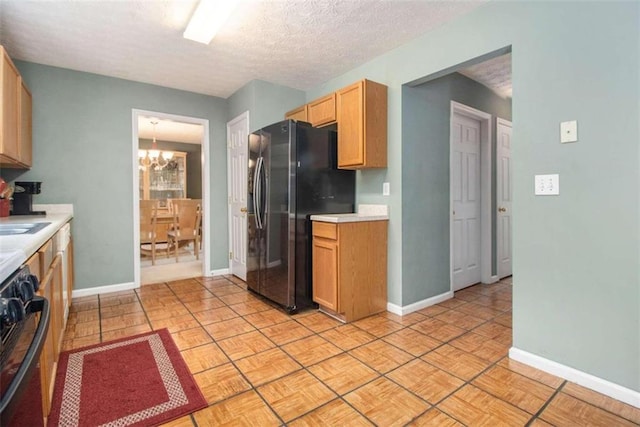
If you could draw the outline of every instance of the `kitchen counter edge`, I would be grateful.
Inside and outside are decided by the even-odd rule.
[[[0,236],[0,252],[6,252],[20,250],[24,252],[26,259],[30,258],[44,244],[50,239],[67,223],[74,217],[71,213],[55,213],[42,216],[13,216],[0,218],[0,223],[4,224],[19,223],[32,223],[51,222],[51,224],[34,234],[24,234],[9,236]]]
[[[355,213],[348,213],[346,214],[327,214],[311,215],[310,218],[313,221],[325,222],[330,223],[340,223],[359,222],[376,221],[380,221],[389,220],[389,215],[366,215]]]

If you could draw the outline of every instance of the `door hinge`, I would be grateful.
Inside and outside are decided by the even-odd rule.
[[[231,261],[232,257],[232,253],[230,250],[229,254],[229,258]]]

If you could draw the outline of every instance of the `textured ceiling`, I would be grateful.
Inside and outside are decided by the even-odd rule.
[[[155,136],[157,140],[198,144],[202,143],[204,127],[199,124],[192,124],[154,117],[140,116],[138,122],[138,137],[142,139],[151,139]],[[157,122],[154,129],[153,122]]]
[[[494,58],[472,66],[458,72],[488,87],[504,98],[512,98],[511,52],[510,53]]]
[[[249,81],[259,79],[304,90],[316,86],[353,68],[483,4],[485,0],[459,1],[391,0],[279,0],[273,1],[243,0],[209,46],[183,39],[182,33],[197,3],[193,0],[65,1],[0,0],[0,40],[13,58],[39,63],[164,86],[226,98]]]

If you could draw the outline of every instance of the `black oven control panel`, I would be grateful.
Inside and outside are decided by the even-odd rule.
[[[24,266],[9,277],[0,287],[0,333],[3,343],[13,325],[23,320],[29,311],[29,306],[39,288],[39,283],[37,277],[32,274],[27,266]]]

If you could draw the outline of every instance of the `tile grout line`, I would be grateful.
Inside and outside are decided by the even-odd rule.
[[[229,362],[240,375],[246,382],[250,388],[246,390],[234,394],[216,402],[209,404],[207,401],[207,407],[213,406],[229,400],[242,394],[250,391],[254,391],[255,393],[264,403],[274,415],[281,423],[281,425],[287,425],[281,417],[270,404],[266,401],[264,397],[242,371],[236,364],[236,360],[233,360],[222,347],[218,344],[217,340],[213,337],[201,322],[194,316],[195,319],[205,332],[212,340],[212,341],[222,352],[229,361]],[[277,344],[273,343],[268,337],[264,336],[259,329],[255,330],[260,333],[268,340],[277,346]],[[204,370],[198,373],[209,371],[208,370],[221,366],[227,363]],[[220,299],[220,300],[226,307],[231,308],[225,301]],[[237,287],[237,285],[225,277],[225,281],[226,280]],[[243,316],[238,313],[234,311],[238,316],[244,320]],[[214,291],[210,291],[213,295],[219,299],[219,297],[212,292]],[[205,285],[199,282],[202,286],[209,290]],[[235,337],[243,334],[239,334],[232,336]],[[187,308],[192,315],[194,314]],[[211,322],[214,323],[220,323],[218,322]],[[255,354],[264,353],[262,352],[258,353]],[[245,359],[241,358],[237,360]],[[265,351],[272,350],[270,349]]]
[[[294,359],[293,360],[301,366],[302,370],[306,371],[315,378],[322,384],[334,393],[339,398],[343,400],[348,405],[357,412],[360,413],[357,409],[344,400],[345,395],[354,391],[382,377],[383,377],[393,382],[411,394],[414,395],[421,400],[426,402],[428,405],[432,405],[429,409],[436,406],[421,398],[421,397],[416,395],[410,390],[406,388],[400,384],[398,384],[390,378],[386,377],[386,374],[392,372],[409,363],[415,360],[420,360],[420,356],[415,356],[412,354],[406,353],[412,357],[410,360],[403,364],[396,367],[385,374],[381,372],[374,368],[373,369],[379,376],[367,382],[360,385],[356,388],[342,395],[338,394],[325,384],[322,380],[318,378],[304,366],[302,365]],[[340,353],[318,362],[319,363],[332,357],[335,357],[341,354],[348,354],[349,352],[372,343],[376,341],[382,341],[402,351],[405,351],[391,343],[387,343],[384,338],[389,336],[404,329],[409,329],[413,325],[420,322],[415,322],[410,325],[404,325],[391,319],[383,318],[388,321],[390,321],[401,326],[399,330],[388,333],[384,335],[378,336],[372,334],[361,326],[356,325],[354,324],[353,326],[375,338],[373,340],[362,344],[352,348],[348,350],[342,350]],[[314,335],[318,336],[326,341],[320,334],[321,332],[325,332],[332,329],[335,329],[343,325],[339,324],[331,328],[318,332],[314,331],[303,324],[297,319],[293,318],[295,319],[291,319],[312,332],[312,334],[308,336],[297,339],[283,344],[286,345],[309,337]],[[262,334],[262,335],[276,346],[275,348],[278,348],[290,357],[292,356],[280,345],[271,340],[268,336],[264,335],[260,329],[271,327],[290,320],[284,320],[283,322],[279,322],[272,325],[266,326],[263,328],[258,328],[254,325],[250,323],[253,327],[256,327],[256,330]],[[232,360],[221,347],[221,350],[230,361],[234,367],[251,386],[251,388],[255,390],[258,395],[264,400],[264,399],[257,389],[257,387],[254,387],[248,379],[237,366],[235,363],[236,361]],[[442,342],[442,344],[422,354],[422,356],[441,347],[442,346],[449,343],[452,340],[456,339],[470,331],[471,330],[464,330],[466,331],[457,336],[453,337],[447,341]],[[241,318],[246,321],[244,318],[245,315],[240,314],[233,309],[228,303],[223,300],[220,300],[226,307],[232,310],[237,314],[239,318]],[[184,302],[180,298],[180,297],[171,286],[165,283],[165,287],[166,285],[184,306]],[[201,286],[205,287],[208,291],[212,292],[213,296],[218,298],[221,298],[199,281],[197,281]],[[349,356],[353,357],[361,363],[370,368],[372,368],[356,356],[349,354]],[[285,374],[281,377],[277,378],[273,380],[260,385],[261,386],[274,382],[286,376]],[[217,340],[210,335],[205,328],[205,331],[217,346]],[[239,393],[235,395],[217,402],[215,404],[219,403],[242,393]],[[493,318],[487,320],[481,324],[476,327],[478,327],[493,320]],[[204,325],[196,318],[196,322],[204,329]],[[265,404],[274,412],[276,411],[265,401]],[[263,352],[259,352],[247,357],[251,357],[258,354],[263,353]],[[443,313],[454,309],[456,307],[445,310]],[[436,316],[432,316],[424,315],[428,318],[433,318]],[[227,279],[232,285],[237,285]],[[193,316],[193,312],[187,308],[187,309]],[[222,320],[218,322],[211,322],[214,323],[219,323],[225,320]],[[422,334],[422,332],[412,329],[417,332]],[[296,418],[296,419],[305,415],[306,413]],[[308,412],[311,412],[318,408],[316,408]],[[234,336],[244,335],[243,334],[239,334]],[[470,315],[463,312],[459,312],[468,315]],[[265,350],[265,352],[271,350],[272,349]],[[294,372],[287,374],[288,376]],[[443,314],[441,312],[437,315]],[[435,367],[439,370],[441,368]],[[449,324],[451,323],[445,322],[443,322]],[[245,358],[241,358],[240,361]],[[369,420],[366,416],[364,417]],[[199,346],[194,346],[194,348]],[[293,372],[300,371],[297,370]],[[424,334],[425,336],[429,335]],[[332,401],[336,399],[332,399]],[[145,313],[146,315],[146,308]],[[336,344],[331,343],[334,345]],[[463,305],[465,304],[460,304]],[[144,305],[143,308],[144,310]],[[323,406],[325,405],[320,405]],[[360,414],[363,415],[365,414]]]
[[[321,405],[313,408],[306,412],[301,414],[289,421],[292,422],[338,399],[342,400],[347,405],[367,420],[371,422],[375,425],[375,423],[344,399],[345,395],[365,385],[382,377],[382,375],[377,370],[373,369],[372,370],[379,374],[377,377],[357,387],[353,390],[350,390],[346,393],[341,395],[334,390],[312,372],[308,368],[331,358],[344,354],[351,350],[343,350],[342,348],[338,347],[341,351],[338,353],[325,359],[321,360],[314,364],[309,366],[305,366],[295,359],[283,346],[308,338],[312,336],[317,336],[335,346],[336,345],[330,342],[320,335],[321,332],[325,332],[338,327],[343,326],[343,324],[339,324],[335,326],[319,332],[313,330],[303,324],[298,319],[294,318],[292,320],[313,333],[311,334],[280,345],[272,340],[260,330],[281,324],[291,320],[286,320],[266,326],[260,329],[250,322],[249,323],[268,340],[276,346],[276,347],[241,358],[235,361],[230,358],[222,348],[221,349],[225,355],[230,361],[234,367],[247,382],[255,392],[263,401],[267,406],[282,422],[286,426],[287,424],[267,401],[258,388],[278,381],[287,376],[301,371],[305,371],[314,378],[321,384],[334,394],[335,397]],[[257,386],[254,385],[237,366],[234,362],[261,354],[274,349],[274,348],[278,349],[297,364],[300,368],[286,374],[273,379]],[[239,393],[214,403],[216,404],[232,398],[242,393]],[[245,316],[253,313],[242,315],[236,312],[239,316],[241,318],[246,321]],[[229,308],[234,309],[224,301],[222,302]],[[362,346],[375,341],[376,340],[360,345]],[[372,368],[365,364],[364,365],[371,369]],[[244,335],[242,334],[238,334],[234,336]],[[216,342],[215,338],[211,337],[215,342]],[[359,362],[364,363],[358,359],[356,358]]]
[[[411,353],[408,353],[412,358],[405,363],[396,367],[385,374],[383,374],[376,369],[372,369],[379,375],[376,378],[361,385],[355,389],[341,395],[337,393],[321,380],[314,375],[308,368],[329,359],[343,354],[347,354],[370,368],[371,367],[353,355],[349,354],[349,352],[377,341],[381,341],[394,347],[400,350],[405,351],[397,345],[390,342],[385,341],[386,338],[395,333],[406,329],[410,329],[426,336],[431,336],[410,327],[420,322],[415,322],[409,325],[405,325],[392,319],[384,318],[387,320],[403,326],[398,330],[379,336],[372,334],[362,327],[357,325],[352,325],[375,338],[371,341],[361,344],[349,350],[344,350],[338,346],[341,352],[323,359],[312,365],[308,366],[301,365],[298,361],[292,358],[291,354],[286,351],[283,346],[314,336],[317,336],[335,346],[333,342],[321,336],[320,334],[337,328],[344,325],[342,323],[321,331],[316,331],[308,327],[302,323],[297,318],[293,317],[291,319],[312,332],[312,334],[305,337],[299,338],[289,342],[279,345],[273,341],[261,331],[261,330],[251,323],[250,324],[266,338],[276,346],[274,347],[280,350],[301,366],[301,369],[296,369],[294,372],[305,370],[322,384],[330,390],[340,399],[362,416],[369,420],[367,417],[355,408],[345,401],[344,396],[382,377],[386,378],[401,387],[409,393],[414,394],[410,390],[399,384],[387,376],[387,375],[403,366],[416,360],[421,360],[438,369],[440,368],[428,362],[421,359],[421,357],[442,347],[446,344],[450,344],[450,342],[469,332],[471,332],[490,322],[494,322],[502,326],[502,324],[495,322],[495,318],[506,314],[510,311],[503,311],[495,309],[500,312],[496,314],[482,323],[476,326],[471,329],[465,330],[465,332],[446,341],[444,341],[439,345],[420,355],[416,356]],[[425,411],[414,418],[414,419],[420,417],[433,408],[440,410],[437,405],[468,384],[474,385],[470,383],[491,369],[498,365],[503,359],[508,358],[508,355],[502,357],[495,362],[488,366],[482,371],[467,381],[466,381],[457,389],[433,405],[418,396],[416,396],[431,406]],[[544,410],[553,399],[564,387],[567,382],[565,381],[554,393],[537,413],[531,419],[527,425],[531,424]],[[213,296],[219,299],[223,302],[224,306],[234,311],[234,313],[238,315],[238,317],[246,321],[245,316],[254,313],[248,313],[244,315],[237,312],[230,306],[235,304],[229,304],[216,295],[200,281],[196,279],[196,282],[213,294]],[[234,361],[229,358],[230,361],[234,367],[259,395],[272,412],[282,421],[275,411],[264,399],[257,390],[237,367]],[[98,309],[99,331],[101,342],[102,340],[102,327],[101,323],[102,317],[102,301],[99,295],[98,297]],[[456,308],[474,301],[474,300],[470,301],[466,301],[462,304],[452,308],[446,307],[446,310],[436,315],[428,315],[421,313],[420,314],[429,318],[435,318],[439,315],[451,310],[456,310]],[[165,287],[166,285],[178,299],[182,306],[186,308],[189,313],[195,318],[194,314],[190,309],[186,307],[184,302],[180,298],[176,291],[165,283]],[[134,292],[138,301],[141,305],[148,323],[151,324],[150,320],[138,293]],[[527,376],[511,370],[508,368],[504,368],[511,372],[546,386],[549,387],[548,385]],[[317,409],[322,407],[336,399],[332,399],[324,404],[296,417],[297,418],[291,420],[296,420]],[[203,324],[196,318],[196,322],[204,329],[207,334],[217,346],[218,341],[212,337],[210,333],[205,329]],[[586,403],[597,408],[601,409],[614,415],[619,416],[618,414],[611,412],[600,406],[592,404],[587,401],[583,401]],[[487,392],[490,395],[510,405],[520,409],[516,406],[499,397]],[[237,286],[242,289],[241,286],[225,277],[225,280],[231,284]],[[226,399],[224,399],[215,403],[216,404],[240,394],[239,393]],[[285,320],[266,327],[274,326],[289,320]],[[194,419],[193,412],[190,416],[193,422],[197,424]],[[473,316],[473,314],[463,312],[459,312],[468,315]],[[276,381],[287,375],[284,375],[272,381]],[[222,352],[228,357],[226,353],[221,349]],[[456,374],[451,376],[458,378]],[[195,348],[200,346],[189,347],[191,348]],[[260,386],[273,382],[271,381]],[[451,375],[448,371],[443,371],[445,372]],[[477,305],[485,306],[482,304],[476,304]],[[219,323],[217,322],[213,322],[210,324]],[[489,295],[480,295],[486,297]],[[583,400],[576,397],[576,399]],[[236,336],[243,334],[233,335]],[[450,324],[452,323],[444,322]],[[486,392],[483,388],[482,390]]]
[[[565,386],[567,383],[566,379],[563,382],[554,392],[539,410],[534,414],[532,416],[525,426],[525,427],[529,427],[544,411],[548,406],[555,398],[561,391]]]
[[[134,294],[135,294],[137,299],[139,303],[142,308],[144,314],[151,331],[155,331],[154,330],[153,326],[149,318],[147,313],[147,309],[145,308],[143,303],[141,299],[140,300],[140,296],[136,290],[134,290]],[[166,282],[165,285],[166,287]]]

